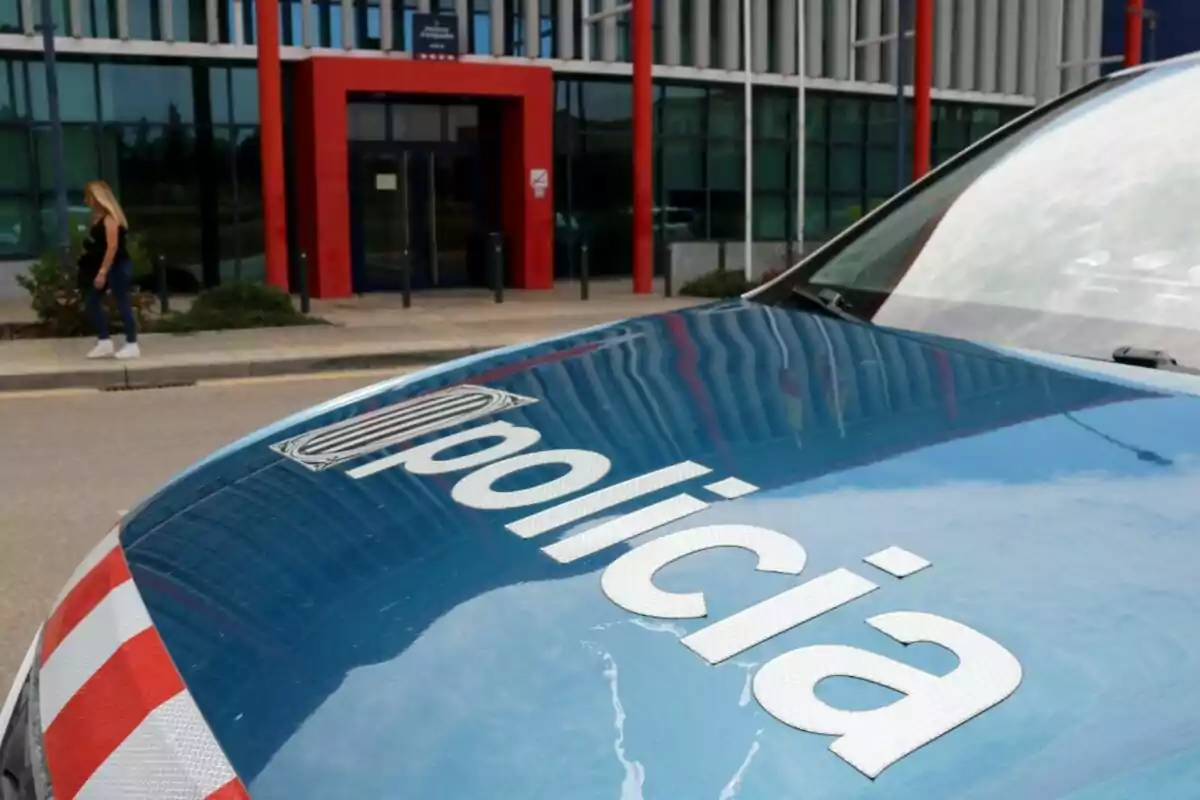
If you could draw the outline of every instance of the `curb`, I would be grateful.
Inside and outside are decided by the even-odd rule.
[[[66,388],[91,388],[110,391],[192,385],[199,381],[272,376],[347,370],[363,370],[421,366],[468,356],[493,349],[489,347],[462,347],[432,350],[296,357],[254,361],[153,366],[114,364],[112,369],[76,370],[0,375],[0,392],[41,391]]]

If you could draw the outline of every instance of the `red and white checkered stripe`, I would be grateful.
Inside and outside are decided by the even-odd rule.
[[[115,529],[82,563],[63,590],[43,628],[40,649],[39,706],[44,738],[44,752],[56,800],[107,798],[130,800],[240,800],[249,796],[200,713],[152,623],[134,583]]]

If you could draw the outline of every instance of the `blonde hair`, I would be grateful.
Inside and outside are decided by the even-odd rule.
[[[111,187],[104,180],[97,180],[88,183],[85,187],[85,198],[91,198],[99,208],[103,210],[106,215],[114,219],[120,227],[128,229],[128,222],[124,212]]]

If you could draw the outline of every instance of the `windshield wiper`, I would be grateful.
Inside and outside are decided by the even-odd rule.
[[[1115,363],[1152,369],[1195,374],[1200,374],[1200,370],[1179,365],[1177,361],[1165,351],[1129,346],[1124,346],[1114,349],[1111,359]]]
[[[794,303],[830,316],[846,321],[870,325],[874,324],[868,320],[853,313],[851,306],[839,292],[829,288],[824,288],[815,293],[799,287],[791,287],[790,296]]]

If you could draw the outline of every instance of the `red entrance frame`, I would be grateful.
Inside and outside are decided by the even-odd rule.
[[[352,295],[348,163],[347,101],[350,92],[472,96],[503,99],[501,142],[502,226],[508,252],[508,284],[514,288],[549,289],[553,284],[554,207],[553,202],[553,72],[547,67],[462,62],[446,63],[390,58],[314,57],[298,64],[295,101],[296,194],[298,244],[308,255],[312,295],[323,299]],[[537,197],[531,184],[531,170],[544,169],[550,181],[541,197]]]

